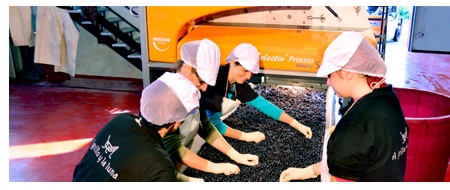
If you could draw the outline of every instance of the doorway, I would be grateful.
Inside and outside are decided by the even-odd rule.
[[[398,24],[401,25],[400,30],[398,34],[395,34],[396,36],[386,40],[386,53],[391,52],[407,52],[409,44],[412,19],[413,6],[397,6],[395,11],[397,12],[398,16]],[[389,27],[389,24],[393,24],[388,22],[388,29],[395,30],[395,28],[391,27]],[[394,32],[393,30],[392,33]]]

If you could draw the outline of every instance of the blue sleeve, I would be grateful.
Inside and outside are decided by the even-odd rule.
[[[260,96],[258,96],[258,97],[246,103],[256,108],[263,113],[272,118],[276,120],[279,120],[280,117],[283,112],[282,110],[273,104],[269,102]]]
[[[206,114],[210,120],[211,122],[217,129],[222,135],[226,132],[228,126],[222,122],[221,118],[222,114],[221,112],[215,112],[207,110],[206,109]]]

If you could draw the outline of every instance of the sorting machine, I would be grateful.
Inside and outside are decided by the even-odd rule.
[[[377,42],[364,7],[358,6],[148,6],[140,8],[140,18],[143,78],[145,87],[158,76],[158,72],[173,68],[176,60],[180,59],[180,50],[182,45],[190,41],[207,38],[219,45],[221,56],[221,65],[226,64],[226,57],[236,45],[244,42],[253,44],[258,50],[260,54],[260,64],[261,72],[252,77],[251,82],[263,85],[282,85],[304,87],[327,91],[326,109],[327,113],[327,127],[335,124],[339,117],[336,113],[339,100],[334,94],[333,90],[326,87],[326,78],[314,76],[321,63],[324,52],[328,45],[343,31],[356,31],[362,34],[376,48]]]

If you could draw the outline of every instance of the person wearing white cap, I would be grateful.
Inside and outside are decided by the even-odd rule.
[[[406,165],[406,154],[408,143],[408,127],[398,98],[393,90],[392,85],[386,84],[384,80],[387,70],[385,63],[374,47],[359,33],[351,31],[340,34],[325,50],[323,61],[316,76],[328,76],[327,85],[333,88],[338,97],[351,98],[354,102],[349,106],[344,107],[340,110],[342,117],[335,127],[326,130],[322,156],[322,161],[304,168],[289,168],[281,173],[279,181],[302,180],[316,177],[321,174],[321,182],[338,181],[377,181],[381,182],[404,181],[404,177]]]
[[[86,182],[90,181],[97,182],[109,181],[114,182],[136,182],[140,181],[161,182],[174,182],[178,180],[175,167],[169,156],[165,151],[162,140],[169,132],[177,130],[181,123],[189,114],[198,112],[200,95],[201,95],[198,89],[191,80],[178,73],[171,73],[167,72],[160,77],[143,90],[140,102],[140,112],[139,116],[128,113],[123,113],[116,116],[99,131],[91,143],[87,151],[81,161],[75,167],[73,175],[73,182]]]
[[[256,108],[263,113],[276,120],[284,122],[299,131],[309,139],[313,136],[310,128],[300,123],[273,104],[267,101],[256,92],[253,89],[247,81],[251,78],[252,74],[256,74],[260,72],[259,63],[260,59],[258,51],[254,46],[248,43],[241,43],[235,47],[229,55],[226,60],[228,64],[220,68],[215,87],[208,87],[207,91],[202,96],[201,101],[201,105],[205,107],[207,115],[218,130],[224,136],[248,142],[253,142],[258,143],[265,139],[265,135],[259,131],[253,132],[245,132],[234,129],[224,123],[223,120],[231,114],[243,102],[248,104]]]
[[[258,157],[250,154],[242,154],[238,152],[227,143],[223,137],[211,123],[200,105],[200,112],[188,116],[178,130],[170,133],[163,139],[164,146],[173,161],[201,171],[217,174],[223,174],[228,175],[240,173],[240,169],[237,165],[229,163],[215,163],[200,157],[194,152],[190,150],[194,138],[197,134],[213,147],[230,157],[234,161],[240,164],[254,166],[258,164]],[[220,63],[220,52],[218,46],[207,38],[202,40],[197,40],[185,43],[181,48],[181,60],[177,61],[176,71],[187,78],[196,78],[201,79],[204,83],[194,83],[203,91],[207,90],[206,87],[215,85]],[[203,181],[203,179],[193,178],[181,174],[183,178],[182,181]]]

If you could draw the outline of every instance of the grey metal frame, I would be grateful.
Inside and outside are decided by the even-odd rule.
[[[142,70],[143,88],[147,87],[150,83],[150,73],[148,49],[147,30],[147,24],[146,7],[144,6],[139,6],[139,20],[140,36],[141,52]]]

